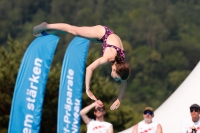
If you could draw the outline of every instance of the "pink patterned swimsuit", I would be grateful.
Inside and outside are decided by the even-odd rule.
[[[117,56],[115,57],[115,61],[119,63],[120,62],[124,62],[125,60],[125,51],[116,46],[108,44],[106,42],[109,35],[114,34],[114,32],[112,30],[105,26],[102,27],[104,27],[106,31],[105,34],[99,41],[103,43],[102,46],[103,49],[102,54],[103,55],[105,50],[107,47],[111,47],[115,49],[116,49],[117,53]]]

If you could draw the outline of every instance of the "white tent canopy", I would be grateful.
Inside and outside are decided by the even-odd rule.
[[[190,74],[177,89],[159,108],[155,110],[153,121],[157,122],[161,124],[163,129],[163,133],[180,133],[181,131],[181,127],[183,120],[192,118],[191,117],[190,115],[189,108],[190,106],[195,103],[200,104],[200,61]],[[120,132],[121,133],[131,133],[133,129],[133,127],[132,127]]]

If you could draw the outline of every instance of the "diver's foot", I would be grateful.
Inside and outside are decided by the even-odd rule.
[[[43,31],[37,34],[32,34],[36,37],[38,37],[47,35],[51,35],[64,34],[68,34],[68,33],[63,31],[57,30],[43,30]]]
[[[46,30],[46,26],[47,24],[48,23],[45,22],[41,23],[41,24],[34,27],[33,30],[33,35],[36,36],[39,34],[41,34],[41,32]]]
[[[50,35],[55,35],[57,30],[48,30],[44,31],[43,29],[43,31],[37,34],[32,34],[36,37],[37,37],[49,35],[52,34]]]

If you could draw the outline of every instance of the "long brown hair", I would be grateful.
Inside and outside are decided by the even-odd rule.
[[[124,80],[128,79],[130,72],[130,67],[128,63],[126,62],[115,62],[113,65],[115,64],[116,66],[116,73],[120,76],[122,80]]]

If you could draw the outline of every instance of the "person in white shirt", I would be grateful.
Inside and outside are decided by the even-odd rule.
[[[113,133],[113,127],[111,123],[104,121],[104,115],[106,114],[105,107],[101,101],[99,100],[96,101],[82,109],[80,112],[80,114],[83,120],[87,126],[87,133]],[[95,120],[88,117],[87,114],[91,109],[93,109],[94,107],[94,114],[96,118]]]
[[[163,133],[162,130],[162,126],[159,124],[152,121],[152,119],[154,116],[154,111],[152,107],[147,107],[144,109],[143,116],[144,120],[135,125],[133,129],[132,133]]]
[[[181,131],[181,133],[200,133],[200,116],[199,118],[200,112],[200,106],[198,104],[194,104],[190,106],[190,109],[191,119],[187,119],[183,121]]]

